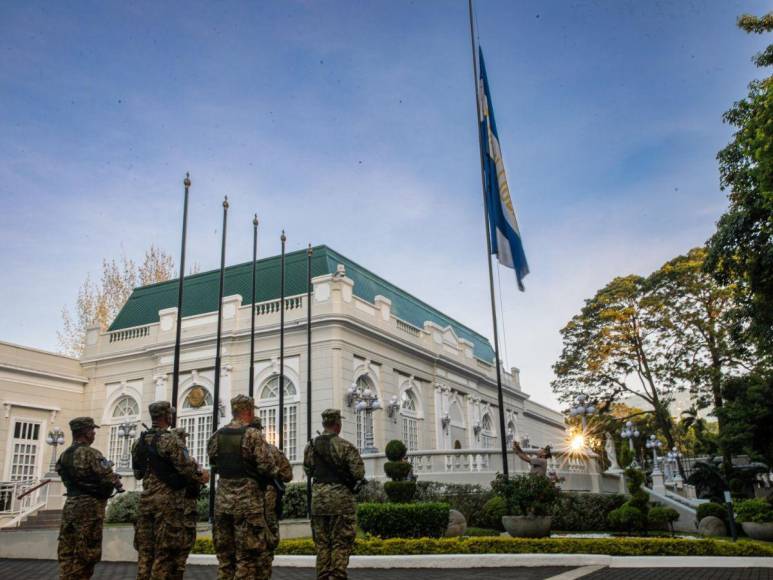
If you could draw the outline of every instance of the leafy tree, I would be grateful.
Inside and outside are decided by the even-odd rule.
[[[559,361],[553,367],[556,377],[551,386],[561,402],[569,403],[579,394],[585,394],[598,403],[601,410],[607,410],[614,403],[627,396],[639,397],[651,407],[647,412],[652,414],[659,431],[664,434],[669,448],[674,445],[673,426],[668,407],[678,386],[669,370],[672,355],[658,339],[657,297],[653,297],[648,290],[646,280],[639,276],[617,277],[596,293],[562,330],[563,348]]]
[[[152,245],[146,252],[142,263],[138,266],[130,259],[124,256],[119,260],[103,260],[101,280],[96,285],[88,275],[79,291],[73,315],[66,306],[62,310],[63,324],[62,330],[57,333],[62,352],[71,356],[80,357],[85,347],[86,330],[97,325],[102,331],[106,330],[125,303],[135,287],[165,281],[174,276],[174,260],[162,250]]]
[[[731,284],[739,280],[749,285],[750,295],[746,305],[754,323],[750,328],[752,335],[769,356],[773,350],[773,146],[773,76],[751,82],[747,97],[737,102],[724,115],[723,120],[737,129],[732,140],[718,155],[721,188],[729,190],[730,209],[718,220],[716,233],[708,241],[707,269],[723,284]],[[761,17],[745,15],[739,18],[738,25],[747,32],[760,34],[773,30],[773,12]],[[760,68],[773,64],[773,44],[753,59]]]
[[[773,465],[773,374],[752,373],[746,376],[730,379],[725,385],[723,391],[726,402],[718,414],[723,420],[724,427],[719,434],[720,443],[732,453],[745,453],[756,459],[760,459],[769,465]]]
[[[716,422],[709,422],[704,418],[700,416],[700,412],[694,404],[692,407],[682,412],[679,420],[677,424],[677,434],[681,444],[682,449],[694,455],[712,455],[716,454],[718,448],[717,435],[717,426]]]

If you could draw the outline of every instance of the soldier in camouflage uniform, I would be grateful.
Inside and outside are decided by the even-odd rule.
[[[94,442],[96,425],[91,417],[79,417],[70,421],[74,443],[61,456],[56,465],[56,471],[60,476],[67,491],[67,498],[64,505],[58,543],[59,578],[69,580],[83,580],[91,578],[95,565],[101,560],[102,535],[106,503],[115,488],[120,488],[119,477],[111,470],[111,465],[98,450],[90,446]]]
[[[200,484],[193,483],[187,487],[183,502],[184,504],[184,520],[185,538],[182,544],[182,549],[177,558],[177,569],[180,573],[179,578],[183,578],[182,574],[185,568],[187,558],[195,543],[196,537],[196,528],[198,520],[198,508],[197,503],[202,487]],[[177,435],[183,445],[187,447],[187,441],[188,433],[182,428],[173,428],[172,432]],[[203,474],[203,470],[199,465],[199,471]]]
[[[218,430],[208,441],[208,454],[212,472],[219,476],[215,502],[213,528],[213,541],[219,565],[218,580],[251,580],[259,577],[258,565],[272,538],[265,519],[265,490],[269,482],[277,476],[278,470],[270,449],[261,432],[253,425],[255,405],[252,397],[238,395],[231,400],[233,419],[228,425]]]
[[[267,551],[262,553],[258,566],[258,580],[267,580],[271,578],[274,553],[280,541],[279,524],[279,518],[281,495],[279,487],[291,481],[293,477],[292,468],[289,461],[282,451],[272,444],[268,444],[270,450],[277,467],[277,479],[272,481],[267,485],[265,493],[265,518],[270,534]],[[255,418],[254,424],[257,428],[262,430],[262,425],[259,418]]]
[[[209,475],[206,470],[201,470],[178,435],[169,429],[173,420],[174,409],[169,402],[161,401],[150,404],[149,408],[152,424],[151,429],[142,433],[132,449],[133,469],[136,477],[143,480],[143,491],[140,497],[139,512],[135,527],[134,547],[138,552],[138,567],[137,580],[177,580],[183,577],[185,561],[192,546],[191,534],[195,540],[195,519],[186,518],[186,493],[187,489],[208,483]]]
[[[308,444],[304,453],[304,469],[308,477],[313,477],[312,506],[312,528],[317,554],[316,567],[318,580],[346,580],[349,558],[354,545],[356,518],[354,491],[357,485],[364,477],[364,464],[356,447],[339,436],[341,429],[341,412],[335,409],[327,409],[322,414],[324,432]]]

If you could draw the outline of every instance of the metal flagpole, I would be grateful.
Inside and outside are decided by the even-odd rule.
[[[490,295],[492,314],[494,338],[496,372],[499,412],[500,435],[503,469],[504,477],[509,477],[505,420],[504,402],[499,351],[498,328],[492,264],[491,259],[491,243],[487,194],[484,173],[484,157],[481,129],[482,120],[479,99],[479,92],[478,85],[479,81],[474,28],[472,0],[468,0],[470,31],[474,78],[475,98],[481,171],[481,179],[484,204],[484,215],[487,249],[487,259],[490,287]]]
[[[249,374],[249,396],[254,397],[254,361],[255,339],[256,298],[256,273],[257,251],[257,244],[258,228],[259,222],[256,213],[253,220],[253,253],[252,276],[252,296],[251,319],[250,361]]]
[[[229,206],[227,195],[223,202],[223,217],[221,251],[221,260],[219,282],[217,331],[216,338],[216,348],[213,409],[212,422],[212,432],[217,431],[218,425],[220,386],[221,361],[222,308],[224,289],[224,272],[225,266],[226,244],[227,214]],[[213,521],[216,485],[214,476],[210,481],[210,500],[209,511],[210,521]]]
[[[286,236],[283,229],[281,236],[280,283],[280,367],[279,384],[278,388],[279,392],[279,407],[278,430],[278,449],[284,450],[284,330],[285,308],[285,254]]]
[[[178,283],[178,298],[177,309],[176,332],[173,365],[173,378],[171,399],[171,403],[174,408],[177,404],[179,382],[179,371],[180,361],[181,339],[182,308],[184,289],[185,263],[187,227],[187,221],[189,190],[191,182],[188,172],[184,180],[184,200],[182,234],[180,265],[180,271]],[[176,413],[172,418],[172,426],[176,426]]]
[[[307,250],[307,441],[312,441],[312,356],[311,333],[312,311],[312,301],[311,264],[313,251],[310,243]],[[307,514],[310,519],[311,516],[311,506],[312,484],[311,478],[307,476]]]

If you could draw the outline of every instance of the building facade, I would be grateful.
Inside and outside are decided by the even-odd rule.
[[[368,478],[383,478],[383,448],[390,439],[402,439],[409,448],[416,473],[428,479],[488,483],[501,468],[501,440],[517,440],[525,446],[562,445],[565,438],[563,415],[532,401],[521,387],[517,368],[503,373],[506,431],[500,429],[493,350],[484,337],[323,245],[313,251],[311,305],[306,295],[307,261],[306,251],[286,255],[284,386],[284,449],[295,468],[296,481],[303,479],[300,463],[307,438],[306,413],[310,403],[314,430],[320,429],[320,411],[331,406],[344,411],[343,435],[365,452]],[[177,280],[136,289],[107,332],[89,328],[83,358],[76,360],[11,345],[0,345],[0,400],[5,414],[0,424],[0,471],[4,482],[39,479],[47,473],[55,447],[46,443],[47,434],[55,425],[64,429],[66,445],[71,441],[67,421],[77,415],[92,415],[101,426],[95,444],[125,474],[127,487],[132,487],[127,450],[149,420],[148,404],[172,397],[172,370],[177,318]],[[276,257],[258,261],[256,304],[251,304],[252,263],[226,268],[223,305],[222,356],[218,413],[215,409],[215,347],[217,320],[218,271],[197,274],[185,279],[177,419],[188,432],[190,453],[206,466],[205,444],[214,426],[230,420],[229,399],[249,389],[251,316],[255,317],[254,393],[267,438],[278,444],[280,341],[279,261]],[[555,466],[579,478],[594,470],[586,462],[578,460]],[[311,306],[311,360],[307,355],[307,314]],[[373,411],[361,410],[363,396],[377,402]],[[510,454],[511,470],[525,470],[527,466]],[[307,371],[311,362],[312,398],[307,397]],[[577,487],[593,488],[594,484],[577,480]]]

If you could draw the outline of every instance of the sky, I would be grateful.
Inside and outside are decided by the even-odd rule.
[[[99,277],[101,259],[125,256],[138,260],[152,243],[178,257],[184,173],[192,172],[187,260],[206,270],[218,267],[222,197],[230,197],[227,263],[251,259],[252,214],[260,214],[260,255],[278,254],[282,227],[287,231],[289,251],[314,243],[328,245],[486,336],[492,336],[467,3],[463,0],[196,2],[0,2],[0,340],[56,351],[62,308],[73,304],[85,276]],[[762,75],[750,60],[770,39],[745,34],[734,25],[738,14],[768,12],[769,1],[513,1],[477,0],[475,8],[504,158],[531,271],[520,294],[511,269],[495,270],[506,365],[520,367],[523,387],[537,402],[555,406],[551,367],[561,352],[560,330],[594,293],[617,275],[648,274],[666,261],[705,242],[728,203],[720,188],[715,155],[733,135],[721,114],[745,94],[747,82]]]

